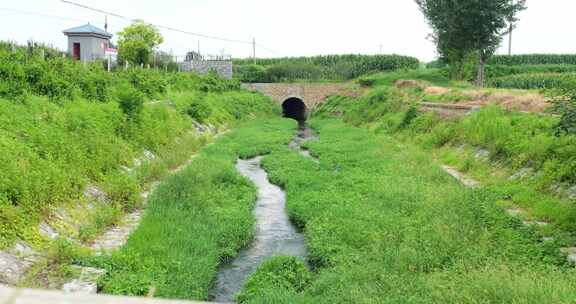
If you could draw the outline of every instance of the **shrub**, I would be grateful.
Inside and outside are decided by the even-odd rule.
[[[139,116],[143,109],[144,105],[144,95],[135,89],[127,86],[126,87],[119,89],[117,93],[118,95],[117,97],[120,108],[124,113],[130,120],[136,120]]]
[[[576,91],[572,89],[568,90],[564,89],[555,93],[556,95],[553,101],[554,105],[554,111],[562,116],[561,117],[560,121],[556,127],[556,135],[560,136],[564,134],[569,134],[576,135]]]
[[[251,64],[243,65],[234,66],[234,74],[237,79],[242,82],[253,83],[263,82],[267,82],[267,78],[266,69],[262,66]]]
[[[117,73],[117,77],[122,81],[126,81],[130,84],[137,90],[142,93],[149,98],[156,98],[163,94],[167,91],[167,87],[168,83],[166,79],[161,75],[164,73],[154,70],[146,70],[139,68],[133,68],[128,70]]]

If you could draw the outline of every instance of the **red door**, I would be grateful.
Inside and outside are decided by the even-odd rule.
[[[73,43],[73,53],[72,55],[73,59],[78,60],[82,59],[81,58],[80,53],[81,55],[81,50],[80,43]]]

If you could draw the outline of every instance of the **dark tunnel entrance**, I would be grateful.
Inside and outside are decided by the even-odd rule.
[[[306,105],[301,99],[297,98],[289,98],[283,102],[282,106],[283,110],[283,117],[294,119],[302,123],[302,122],[306,121]]]

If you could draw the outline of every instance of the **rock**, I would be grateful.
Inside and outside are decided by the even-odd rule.
[[[26,272],[34,263],[34,259],[26,259],[20,258],[15,255],[4,252],[0,252],[0,283],[11,285],[15,285],[19,283],[19,282],[22,277]]]
[[[41,222],[39,226],[39,231],[41,235],[46,237],[46,238],[54,240],[54,239],[58,238],[59,235],[51,226],[44,222]]]
[[[474,188],[481,186],[479,182],[473,179],[466,176],[453,167],[446,166],[442,166],[443,169],[449,174],[462,183],[462,184],[467,187]]]
[[[568,198],[573,200],[576,199],[576,185],[571,187],[567,190],[567,194]]]
[[[395,86],[398,88],[414,88],[419,86],[418,82],[415,80],[398,80],[397,82],[396,80]]]
[[[572,264],[576,264],[576,247],[567,247],[565,248],[561,248],[560,251],[567,256],[567,258],[568,262]]]
[[[526,212],[522,209],[518,208],[513,208],[511,209],[507,209],[506,212],[507,213],[511,216],[516,217],[520,216],[522,214]]]
[[[524,221],[523,224],[527,226],[545,226],[549,225],[549,223],[541,221]]]
[[[476,150],[475,157],[476,159],[481,160],[488,160],[490,156],[490,151],[489,151],[485,149],[479,148]]]
[[[511,176],[510,176],[509,180],[518,180],[523,179],[528,176],[533,172],[533,169],[528,167],[524,167]]]
[[[151,161],[156,159],[157,158],[155,154],[152,152],[148,150],[145,150],[144,152],[144,156],[147,160]]]
[[[101,255],[105,253],[113,251],[118,249],[124,245],[128,239],[130,235],[138,226],[143,213],[141,210],[139,210],[127,215],[123,220],[122,224],[111,229],[107,231],[96,239],[91,247],[96,253],[96,255]]]
[[[102,269],[93,268],[89,267],[76,267],[81,270],[80,277],[71,281],[71,282],[64,284],[62,290],[67,293],[97,294],[97,280],[107,272]]]
[[[550,188],[551,191],[557,194],[562,194],[562,190],[563,188],[561,184],[559,183],[555,183],[551,185]]]
[[[106,201],[107,197],[107,195],[104,191],[93,185],[88,185],[90,186],[87,186],[83,193],[84,197],[90,201],[95,201],[102,202]]]
[[[29,257],[38,255],[38,253],[31,248],[31,247],[26,244],[22,242],[17,242],[12,250],[12,252],[21,257]]]

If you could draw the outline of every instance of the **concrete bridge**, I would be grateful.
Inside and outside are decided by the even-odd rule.
[[[243,84],[242,87],[249,90],[259,92],[271,98],[277,103],[282,106],[284,117],[292,118],[303,122],[313,110],[326,101],[328,97],[336,95],[349,96],[359,96],[363,93],[359,85],[348,83],[253,83],[251,84]]]

